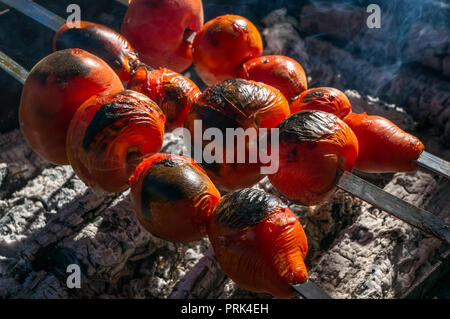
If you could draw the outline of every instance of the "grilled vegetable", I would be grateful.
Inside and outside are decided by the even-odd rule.
[[[279,55],[272,55],[270,56],[263,56],[251,59],[246,62],[240,67],[236,73],[236,77],[265,83],[274,87],[280,90],[290,103],[301,93],[307,89],[307,81],[305,73],[301,65],[296,61],[288,57]]]
[[[319,110],[331,113],[342,119],[351,112],[351,105],[346,95],[341,91],[337,89],[329,87],[319,87],[310,89],[303,92],[297,97],[291,105],[291,113],[294,113],[307,110]]]
[[[372,173],[397,172],[409,171],[418,167],[415,161],[420,155],[424,149],[424,145],[420,140],[404,131],[390,121],[380,116],[350,113],[344,120],[347,125],[354,131],[359,143],[359,155],[354,167],[359,170]]]
[[[164,68],[154,70],[147,66],[140,66],[133,74],[129,81],[128,88],[139,92],[145,94],[157,103],[166,116],[166,128],[169,132],[178,127],[183,127],[187,115],[195,100],[201,95],[201,91],[194,82],[180,74]]]
[[[223,15],[215,18],[207,22],[195,38],[193,45],[193,58],[195,69],[202,80],[209,86],[211,86],[221,81],[228,79],[233,78],[236,70],[242,63],[250,59],[261,56],[263,45],[260,34],[256,27],[248,20],[243,17],[235,15]]]
[[[206,148],[210,146],[210,141],[204,140],[202,145],[195,145],[193,140],[196,135],[195,130],[195,120],[201,121],[202,136],[208,128],[218,128],[222,134],[223,140],[216,136],[216,141],[220,142],[224,149],[216,149],[221,155],[216,155],[221,160],[208,163],[204,160],[201,164],[217,187],[223,190],[234,190],[252,185],[264,177],[260,172],[261,163],[257,160],[251,161],[251,154],[258,154],[257,143],[260,128],[273,128],[283,119],[289,116],[289,106],[287,101],[280,91],[262,83],[238,79],[231,79],[219,83],[212,87],[205,90],[201,97],[195,102],[187,117],[185,127],[191,132],[191,150],[198,146],[204,152]],[[234,129],[240,128],[244,130],[252,128],[255,134],[247,138],[243,147],[239,147],[237,140],[231,145],[226,141],[227,129]],[[244,162],[238,162],[239,156],[245,157]],[[245,133],[241,132],[240,137]]]
[[[288,198],[306,205],[318,204],[334,192],[335,188],[335,180],[339,175],[339,170],[351,170],[358,156],[358,141],[350,127],[333,114],[321,111],[303,111],[292,115],[281,122],[278,126],[280,130],[279,157],[279,170],[274,174],[269,175],[269,179],[278,191]]]
[[[79,27],[69,27],[66,23],[58,30],[53,39],[53,51],[69,48],[77,48],[85,50],[99,57],[109,64],[109,65],[117,74],[123,83],[127,83],[130,76],[131,71],[135,68],[138,63],[138,56],[125,37],[111,29],[105,26],[85,21],[80,21]]]
[[[196,32],[200,30],[204,22],[202,0],[133,0],[128,7],[122,26],[121,32],[130,42],[139,54],[140,59],[146,64],[154,68],[165,67],[177,72],[181,72],[188,68],[192,63],[192,42]]]
[[[276,197],[262,191],[254,189],[243,189],[224,196],[219,202],[207,227],[208,235],[220,266],[227,275],[240,286],[246,289],[257,292],[267,292],[277,297],[285,298],[294,297],[295,293],[289,285],[301,283],[307,280],[308,276],[304,260],[308,249],[307,240],[303,228],[293,212]]]
[[[141,224],[151,233],[163,239],[178,242],[187,242],[200,239],[206,235],[206,223],[210,218],[215,206],[221,197],[218,191],[201,167],[188,157],[166,154],[157,154],[141,162],[130,179],[131,195],[137,217]]]
[[[19,110],[19,119],[20,127],[25,138],[32,149],[45,159],[55,164],[68,164],[65,145],[67,129],[72,118],[78,108],[82,103],[93,95],[108,91],[119,91],[124,89],[119,78],[109,66],[101,59],[81,49],[66,49],[51,54],[37,63],[30,72],[23,88]]]
[[[67,136],[67,154],[71,165],[76,173],[85,183],[96,191],[117,192],[123,191],[128,187],[127,182],[137,165],[144,157],[152,155],[159,151],[163,143],[165,118],[162,112],[154,102],[144,95],[130,90],[126,90],[118,93],[93,96],[82,105],[71,121]]]

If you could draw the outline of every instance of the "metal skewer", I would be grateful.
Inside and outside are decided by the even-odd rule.
[[[67,22],[62,18],[52,12],[37,4],[32,1],[24,0],[0,0],[0,1],[9,6],[15,9],[25,15],[35,20],[41,24],[56,32],[60,27]]]
[[[440,158],[425,151],[423,151],[420,156],[416,161],[418,165],[430,170],[434,172],[447,178],[450,178],[450,163]]]
[[[4,53],[4,52],[0,51],[0,67],[12,76],[18,81],[23,84],[24,84],[26,79],[28,76],[28,71],[25,69],[19,64]]]
[[[344,171],[335,184],[340,188],[371,204],[417,228],[447,243],[450,243],[450,224],[428,212],[413,205],[388,193],[374,185],[348,172]]]
[[[291,285],[292,288],[300,295],[306,299],[333,299],[325,292],[311,280],[307,280],[306,282],[299,284]]]

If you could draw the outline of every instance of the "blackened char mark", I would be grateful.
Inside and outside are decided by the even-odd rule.
[[[258,224],[263,219],[277,208],[285,208],[286,206],[280,199],[270,194],[260,190],[250,188],[246,188],[226,195],[220,200],[215,209],[214,213],[214,217],[217,222],[231,229],[240,229]]]
[[[151,220],[151,203],[164,203],[192,199],[199,194],[205,191],[208,181],[206,176],[200,170],[188,163],[182,163],[169,159],[165,159],[154,164],[146,174],[142,182],[141,199],[141,210],[143,215],[147,220]]]
[[[122,48],[117,40],[115,41],[118,46],[112,45],[111,40],[113,40],[116,35],[112,32],[108,35],[107,30],[96,27],[93,24],[84,28],[71,28],[62,33],[56,40],[56,49],[59,50],[70,48],[79,48],[87,51],[101,58],[114,68],[120,67],[121,63],[118,59],[119,52]]]
[[[91,70],[88,64],[85,63],[80,57],[73,54],[71,49],[68,49],[55,52],[40,61],[30,73],[30,78],[37,78],[39,82],[45,85],[49,79],[54,78],[56,83],[62,86],[69,82],[72,79],[78,77],[86,77],[90,74]]]
[[[106,104],[100,107],[96,112],[85,132],[82,144],[83,148],[88,151],[91,144],[97,135],[109,126],[111,126],[114,122],[119,121],[125,118],[133,118],[133,116],[135,120],[148,121],[148,114],[133,107],[122,103],[114,102],[110,104]],[[128,124],[125,121],[123,124],[124,125]]]
[[[341,120],[333,114],[321,111],[303,111],[294,114],[280,122],[278,126],[280,133],[280,140],[283,141],[312,142],[318,141],[324,137],[334,134],[340,127],[337,123]]]

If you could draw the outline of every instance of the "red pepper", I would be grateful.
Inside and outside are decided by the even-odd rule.
[[[304,260],[308,250],[307,239],[302,226],[293,212],[275,196],[256,189],[244,189],[225,195],[219,202],[207,227],[208,235],[220,266],[225,273],[240,286],[248,290],[259,292],[267,292],[277,297],[284,298],[294,297],[295,293],[289,285],[301,283],[307,280],[308,276]]]
[[[359,143],[359,155],[354,167],[359,170],[372,173],[397,172],[409,171],[415,169],[418,165],[413,161],[418,158],[424,149],[423,143],[417,138],[407,133],[390,121],[380,116],[351,113],[344,120],[356,135]]]
[[[180,74],[168,69],[162,68],[154,70],[147,66],[141,66],[132,75],[128,84],[129,89],[137,91],[146,95],[157,103],[166,116],[166,127],[167,131],[171,131],[176,128],[183,127],[187,115],[195,100],[201,95],[201,91],[194,82]]]

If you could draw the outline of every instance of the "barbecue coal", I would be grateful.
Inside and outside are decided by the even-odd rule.
[[[97,196],[76,177],[70,167],[56,167],[40,159],[26,144],[21,134],[3,114],[13,118],[21,88],[3,73],[0,77],[8,90],[8,106],[0,111],[0,264],[0,297],[33,298],[123,298],[270,298],[270,295],[251,293],[236,286],[219,268],[206,239],[189,244],[175,244],[156,238],[140,227],[133,213],[128,193]],[[285,54],[300,62],[309,77],[309,87],[332,86],[346,92],[356,113],[364,111],[386,117],[404,129],[420,137],[429,151],[450,160],[450,89],[447,70],[449,53],[430,43],[418,42],[413,32],[424,31],[431,40],[433,34],[448,35],[449,25],[437,26],[424,18],[426,12],[436,12],[437,1],[424,1],[423,14],[406,33],[400,56],[408,62],[393,69],[382,61],[397,62],[397,51],[385,50],[396,43],[383,43],[383,29],[377,35],[366,30],[356,22],[365,14],[357,5],[346,6],[318,7],[317,3],[302,6],[296,1],[233,0],[225,4],[207,0],[205,7],[206,19],[232,11],[254,20],[264,37],[266,54]],[[437,279],[422,280],[430,270],[448,257],[449,250],[438,241],[339,190],[329,201],[318,206],[306,207],[286,202],[303,224],[310,247],[306,261],[311,277],[333,297],[350,298],[398,298],[408,296],[418,283],[428,297],[444,296],[448,289],[432,290]],[[370,175],[370,181],[399,197],[441,216],[450,215],[449,181],[421,171],[407,173]],[[51,32],[11,11],[0,15],[0,23],[12,26],[0,31],[1,49],[28,68],[51,51]],[[68,251],[82,266],[82,289],[68,289],[60,274],[60,267],[51,267],[42,261],[48,252],[57,251],[63,265]],[[80,2],[88,20],[103,23],[117,30],[125,9],[106,0],[97,1],[95,6],[87,0]],[[180,136],[168,133],[162,151],[180,154],[186,151]],[[36,1],[62,16],[69,1],[42,1]],[[254,187],[277,193],[265,179]],[[20,30],[15,43],[3,30]],[[425,59],[437,55],[443,69],[436,69],[437,61]],[[332,30],[337,37],[316,36]],[[324,9],[329,19],[315,19]],[[372,59],[357,53],[374,52]],[[187,72],[193,80],[197,77],[192,69]],[[262,9],[255,13],[254,6],[259,4]],[[393,22],[386,17],[386,26]],[[430,47],[440,51],[427,52]],[[387,55],[376,59],[380,52]],[[336,22],[344,22],[344,29]],[[443,14],[449,11],[441,7]]]

